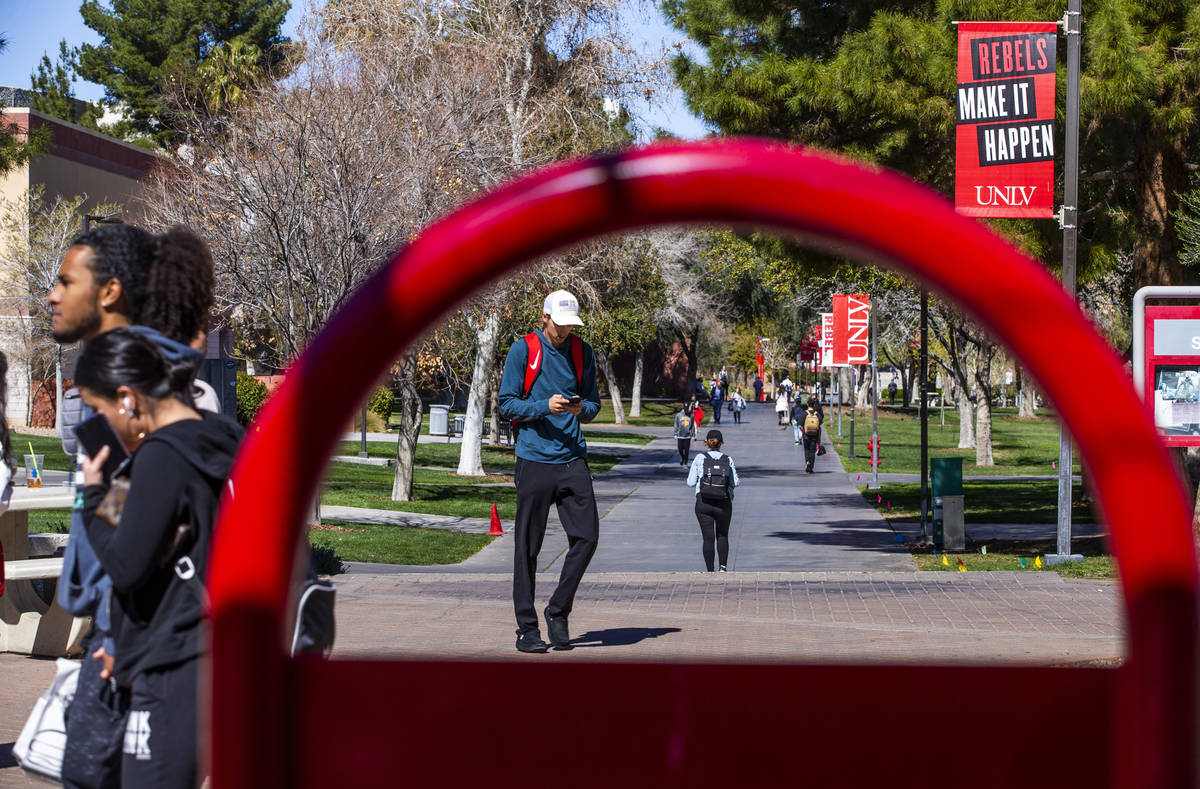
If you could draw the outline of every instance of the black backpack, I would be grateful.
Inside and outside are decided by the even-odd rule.
[[[724,454],[718,459],[713,458],[706,452],[702,456],[704,462],[699,484],[701,497],[705,499],[720,500],[726,501],[730,499],[729,485],[731,480],[731,470],[729,456]]]

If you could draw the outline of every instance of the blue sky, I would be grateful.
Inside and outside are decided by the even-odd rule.
[[[8,41],[8,47],[0,56],[0,85],[27,88],[32,74],[44,53],[56,59],[59,41],[65,39],[72,46],[82,43],[100,43],[97,34],[83,24],[79,11],[81,0],[0,0],[0,32]],[[643,107],[639,112],[650,126],[661,126],[684,138],[692,139],[704,136],[706,131],[702,123],[688,112],[678,91],[674,91],[667,97],[662,109]],[[655,52],[680,40],[681,36],[668,25],[656,12],[651,11],[632,21],[631,27],[639,48],[646,52]],[[74,84],[77,97],[88,100],[99,99],[103,92],[101,86],[81,81]],[[285,22],[284,30],[289,36],[293,33],[305,4],[304,0],[293,0],[293,7]]]

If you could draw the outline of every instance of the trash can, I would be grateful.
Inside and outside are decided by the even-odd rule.
[[[449,425],[448,418],[450,406],[434,404],[430,406],[430,414],[429,435],[447,436],[449,432]]]
[[[460,436],[463,434],[465,425],[465,414],[457,414],[453,416],[453,425],[451,434]]]
[[[964,499],[962,484],[962,458],[931,458],[931,496],[933,503],[933,534],[935,546],[948,550],[965,550]]]

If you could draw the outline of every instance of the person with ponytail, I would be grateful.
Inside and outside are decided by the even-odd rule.
[[[203,241],[185,228],[173,228],[158,236],[129,224],[101,225],[77,237],[63,256],[55,285],[47,298],[51,312],[53,337],[60,343],[91,342],[108,332],[141,323],[135,329],[158,346],[160,352],[183,370],[190,367],[193,378],[203,361],[203,354],[189,345],[200,346],[213,303],[213,261]],[[123,703],[103,675],[115,652],[110,602],[112,582],[93,550],[82,516],[84,484],[80,470],[87,459],[75,443],[73,426],[92,415],[90,409],[79,405],[78,393],[72,390],[63,398],[63,450],[76,456],[76,500],[57,595],[59,604],[75,617],[91,617],[94,625],[83,641],[85,658],[67,717],[62,777],[66,789],[108,789],[119,786],[125,721]]]
[[[89,541],[114,590],[113,625],[116,655],[106,655],[102,677],[129,691],[121,775],[121,787],[194,787],[197,782],[197,665],[203,650],[205,613],[198,581],[206,573],[217,506],[242,434],[234,421],[193,408],[190,387],[195,372],[188,358],[170,359],[153,340],[131,327],[99,334],[85,348],[76,369],[76,383],[86,406],[105,417],[131,456],[127,469],[128,488],[123,497],[111,496],[102,468],[111,451],[107,445],[83,463],[83,518]]]
[[[696,490],[695,512],[702,535],[702,555],[708,572],[714,571],[714,558],[719,559],[719,572],[726,572],[728,561],[728,536],[732,514],[733,489],[740,483],[732,457],[721,452],[723,436],[720,430],[709,430],[704,443],[706,449],[697,455],[690,468],[687,483]]]

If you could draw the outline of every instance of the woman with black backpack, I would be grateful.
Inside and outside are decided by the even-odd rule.
[[[696,491],[695,513],[702,533],[702,551],[707,570],[711,573],[714,569],[714,558],[719,558],[719,572],[726,572],[728,557],[728,535],[732,512],[733,489],[740,485],[733,459],[719,450],[724,441],[720,430],[709,430],[705,442],[706,450],[699,453],[692,463],[686,483]]]

